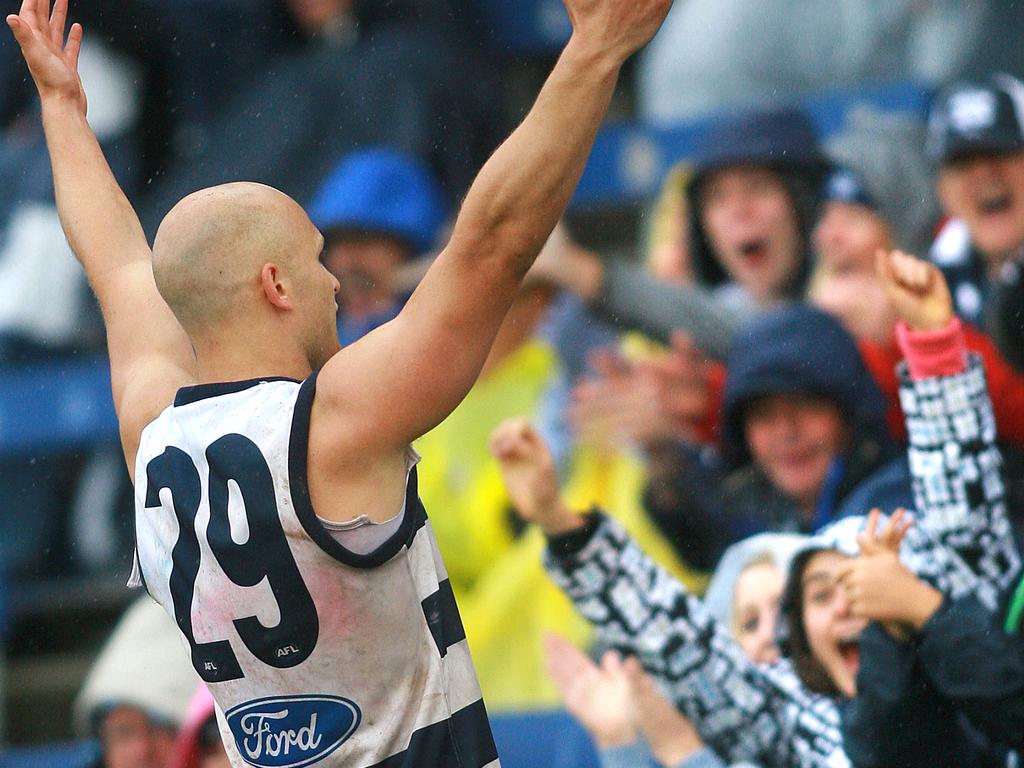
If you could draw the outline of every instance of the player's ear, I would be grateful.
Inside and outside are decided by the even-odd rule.
[[[294,308],[290,293],[285,283],[282,271],[275,263],[265,263],[261,269],[260,276],[260,284],[265,297],[276,308],[284,310],[290,310]]]

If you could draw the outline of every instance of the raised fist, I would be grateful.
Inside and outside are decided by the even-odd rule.
[[[504,421],[492,434],[490,441],[491,454],[497,459],[509,497],[518,514],[527,522],[537,524],[546,534],[555,535],[573,530],[582,524],[582,518],[568,509],[559,498],[558,481],[553,459],[547,445],[528,420],[519,418]]]
[[[876,271],[885,287],[893,308],[901,319],[914,331],[936,331],[946,327],[953,319],[953,301],[946,281],[940,270],[932,264],[899,251],[888,253],[880,250],[876,255]]]

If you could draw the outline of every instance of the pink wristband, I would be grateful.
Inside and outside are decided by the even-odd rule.
[[[897,326],[897,340],[909,367],[911,377],[915,380],[943,376],[948,376],[963,372],[967,367],[967,351],[965,337],[960,320],[955,316],[945,328],[935,331],[914,331],[901,321]]]

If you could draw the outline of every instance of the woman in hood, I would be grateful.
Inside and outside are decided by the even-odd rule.
[[[704,597],[705,604],[710,614],[729,630],[736,642],[756,664],[769,664],[778,661],[780,654],[777,635],[779,610],[792,557],[805,543],[805,537],[791,534],[760,534],[736,543],[726,550],[716,568]]]

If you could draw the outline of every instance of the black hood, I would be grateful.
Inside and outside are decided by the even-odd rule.
[[[794,299],[803,294],[810,271],[810,233],[818,217],[821,189],[830,167],[820,148],[816,129],[804,113],[793,108],[765,111],[731,113],[713,124],[694,159],[694,173],[687,186],[689,247],[698,280],[702,285],[714,287],[730,281],[709,242],[702,223],[700,197],[701,189],[709,174],[723,168],[744,165],[765,167],[778,174],[792,198],[801,238],[802,262],[787,293]]]

